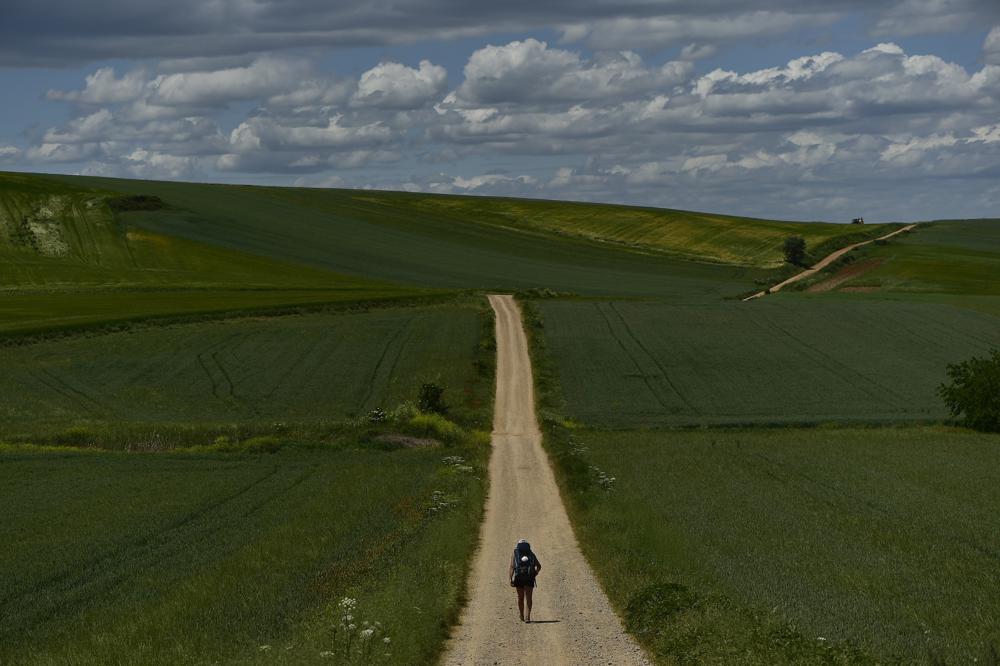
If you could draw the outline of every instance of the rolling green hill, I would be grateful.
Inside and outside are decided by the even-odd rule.
[[[540,287],[591,294],[625,293],[674,298],[713,298],[746,290],[746,284],[764,272],[760,269],[682,260],[655,253],[488,222],[481,213],[488,211],[490,199],[472,199],[482,208],[455,216],[444,210],[427,210],[415,204],[427,198],[407,193],[212,185],[143,181],[52,177],[52,181],[135,195],[157,195],[168,205],[161,210],[123,213],[121,220],[129,227],[363,278],[417,287],[503,289]]]
[[[921,225],[918,233],[910,234],[891,244],[868,246],[859,256],[859,260],[868,260],[873,268],[844,283],[841,288],[849,290],[872,289],[879,291],[897,292],[1000,296],[1000,219],[937,221]]]
[[[121,196],[110,191],[20,174],[0,174],[0,333],[27,333],[49,329],[90,326],[103,322],[234,311],[248,311],[404,298],[430,294],[431,290],[400,286],[368,278],[342,275],[331,271],[153,232],[129,225],[112,207]]]
[[[429,288],[515,289],[537,287],[594,295],[628,295],[686,300],[734,296],[766,278],[781,261],[781,244],[788,235],[801,235],[818,251],[858,236],[877,234],[881,227],[787,222],[634,207],[565,202],[366,191],[216,185],[81,177],[0,174],[0,256],[5,262],[4,284],[45,286],[68,283],[109,284],[302,286],[354,280]],[[164,204],[147,210],[113,210],[107,203],[122,197],[156,197]]]
[[[121,198],[112,191],[78,187],[73,183],[59,183],[29,175],[3,174],[0,178],[0,287],[8,289],[78,287],[300,287],[362,286],[362,281],[317,269],[147,231],[127,225],[113,207]]]
[[[790,222],[676,210],[602,204],[501,198],[448,197],[438,196],[415,196],[412,205],[420,210],[456,218],[482,219],[496,225],[527,231],[540,230],[635,248],[657,251],[680,258],[775,269],[783,264],[782,242],[791,234],[803,237],[810,248],[822,246],[847,235],[874,236],[884,233],[887,225],[867,225],[863,227],[846,227],[842,224],[810,222]]]
[[[6,581],[0,581],[0,658],[28,663],[92,661],[299,663],[326,659],[335,642],[336,602],[349,595],[398,642],[388,663],[432,662],[460,603],[482,503],[486,433],[467,431],[489,423],[494,354],[491,319],[482,298],[457,291],[547,288],[562,293],[526,306],[545,435],[576,526],[626,624],[661,662],[856,663],[921,656],[920,639],[949,659],[977,656],[997,632],[968,607],[993,612],[989,539],[997,504],[993,474],[997,438],[928,427],[843,429],[844,422],[909,424],[947,417],[934,391],[949,364],[1000,343],[1000,221],[936,222],[888,244],[872,244],[857,253],[871,269],[842,282],[868,292],[784,293],[745,304],[729,298],[777,280],[783,239],[801,234],[815,255],[886,228],[787,222],[609,205],[366,191],[237,186],[0,173],[0,468],[0,503],[17,509],[7,524]],[[391,408],[414,397],[425,380],[446,385],[447,415]],[[824,424],[810,430],[719,426]],[[152,326],[110,323],[160,317]],[[84,507],[66,521],[66,504]]]

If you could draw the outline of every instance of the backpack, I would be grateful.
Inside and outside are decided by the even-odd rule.
[[[511,581],[515,586],[521,586],[526,585],[532,582],[535,576],[536,559],[534,554],[526,544],[518,544],[513,553],[513,573]],[[527,561],[520,560],[525,556],[529,557]]]

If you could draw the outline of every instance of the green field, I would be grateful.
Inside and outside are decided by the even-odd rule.
[[[215,423],[330,422],[365,414],[376,407],[389,408],[416,397],[421,382],[434,381],[448,387],[448,396],[460,414],[476,410],[474,402],[489,398],[490,387],[473,385],[478,376],[473,365],[484,328],[485,305],[478,301],[467,304],[381,309],[368,312],[319,314],[144,327],[118,332],[50,340],[0,349],[0,431],[8,435],[104,423]]]
[[[347,644],[336,603],[345,596],[358,599],[357,619],[383,622],[391,647],[353,645],[352,662],[412,664],[433,662],[458,608],[482,507],[493,384],[492,318],[482,292],[515,290],[547,297],[527,306],[545,438],[581,542],[628,628],[664,663],[953,663],[987,657],[990,644],[1000,649],[995,542],[1000,535],[1000,439],[937,425],[949,416],[935,393],[948,365],[1000,345],[1000,221],[941,221],[851,254],[871,268],[826,293],[784,292],[745,304],[734,297],[773,283],[793,268],[780,265],[783,239],[804,236],[815,256],[888,228],[771,221],[692,212],[550,201],[0,174],[0,503],[13,509],[0,524],[0,663],[340,663]],[[428,380],[447,387],[448,417],[418,413],[411,403]]]
[[[803,237],[811,249],[852,233],[870,237],[886,233],[887,225],[867,225],[862,228],[829,223],[787,222],[688,211],[555,201],[435,196],[410,196],[411,205],[421,211],[457,219],[480,219],[496,225],[531,231],[544,231],[636,248],[659,251],[685,259],[770,268],[778,267],[783,263],[782,243],[790,234]]]
[[[919,663],[935,657],[949,664],[988,658],[990,645],[1000,650],[997,544],[1000,533],[1000,437],[942,428],[903,428],[899,429],[713,430],[698,432],[618,432],[576,431],[554,450],[584,468],[569,492],[580,540],[626,622],[664,663],[752,663]],[[607,491],[597,482],[600,472],[614,479]]]
[[[568,417],[586,424],[620,428],[724,424],[939,420],[948,416],[934,389],[945,379],[945,366],[1000,344],[1000,317],[942,304],[815,298],[793,296],[749,302],[682,306],[648,302],[538,301],[546,346],[555,364]]]
[[[858,231],[841,225],[764,222],[767,230],[740,233],[738,219],[665,211],[661,219],[680,230],[674,240],[632,242],[622,230],[632,225],[650,228],[649,209],[467,197],[450,197],[383,192],[210,185],[52,176],[50,182],[135,195],[157,195],[169,205],[164,210],[131,212],[120,215],[122,222],[132,228],[361,277],[420,287],[503,289],[539,287],[593,294],[632,294],[688,300],[739,294],[770,274],[784,237],[798,232],[826,241]],[[603,237],[590,227],[610,214],[618,231]],[[693,234],[691,226],[717,223],[710,234]],[[751,261],[734,260],[744,250],[754,257]],[[697,257],[707,261],[685,261]]]
[[[0,663],[59,664],[82,663],[327,663],[349,651],[352,663],[422,664],[433,661],[459,608],[482,507],[486,434],[492,401],[492,318],[483,299],[418,302],[376,308],[168,323],[154,321],[118,326],[119,330],[67,331],[61,336],[11,339],[0,351],[0,504],[15,508],[1,527],[3,580],[0,584]],[[449,419],[418,414],[413,406],[422,382],[444,385]],[[345,596],[357,599],[357,628],[348,639],[337,603]],[[383,623],[370,652],[360,641],[361,620]],[[193,311],[183,294],[225,296],[219,292],[151,292],[136,292],[147,299],[172,295]],[[374,408],[385,408],[389,420],[375,423],[366,417]]]
[[[433,290],[405,287],[363,277],[349,277],[338,273],[135,228],[122,221],[125,214],[113,211],[108,202],[119,196],[103,189],[88,189],[72,178],[68,184],[28,175],[0,174],[0,334],[23,334],[55,329],[90,327],[109,321],[125,321],[237,311],[252,311],[430,296]]]
[[[461,600],[467,559],[473,547],[484,492],[477,471],[484,458],[485,448],[376,451],[341,441],[339,448],[309,449],[292,446],[273,454],[250,455],[207,453],[129,454],[70,450],[49,452],[0,447],[0,502],[7,508],[0,532],[0,664],[60,664],[331,663],[321,652],[343,653],[349,643],[344,631],[334,634],[342,616],[335,604],[346,595],[357,600],[356,623],[380,621],[385,629],[374,637],[372,663],[412,664],[432,661]],[[464,456],[463,468],[445,456]]]
[[[997,258],[1000,253],[1000,220],[995,219],[941,221],[921,224],[915,232],[904,235],[890,243],[870,245],[854,253],[858,262],[872,262],[875,267],[840,285],[840,289],[849,291],[862,290],[880,295],[899,293],[934,295],[947,294],[967,296],[971,295],[1000,296],[1000,265]]]

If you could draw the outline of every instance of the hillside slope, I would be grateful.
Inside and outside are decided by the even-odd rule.
[[[268,286],[329,287],[334,283],[361,285],[358,281],[326,271],[147,231],[127,225],[112,206],[122,199],[111,191],[54,182],[28,175],[0,174],[0,259],[3,263],[0,286],[8,288],[105,286],[182,287],[238,286],[243,288]]]
[[[429,290],[404,287],[362,277],[346,276],[327,270],[153,232],[130,225],[112,207],[119,195],[110,191],[20,174],[0,174],[0,333],[26,333],[55,328],[76,328],[100,323],[157,317],[321,305],[426,295]]]
[[[52,176],[44,177],[52,182],[137,195],[156,195],[168,204],[164,210],[129,212],[121,217],[132,227],[362,277],[426,287],[506,289],[542,287],[593,295],[624,294],[682,299],[716,298],[742,292],[780,259],[781,243],[787,235],[800,234],[818,244],[857,233],[857,227],[772,221],[593,204],[365,191],[239,186]],[[865,233],[878,231],[873,224]]]
[[[811,222],[790,222],[678,210],[587,203],[499,198],[450,197],[429,195],[415,197],[412,205],[418,209],[456,218],[479,218],[494,224],[525,230],[541,230],[599,241],[658,251],[681,258],[774,269],[783,263],[782,241],[790,235],[802,236],[812,248],[850,234],[875,236],[888,225],[846,226],[842,224]]]
[[[782,240],[791,235],[803,235],[814,251],[881,231],[883,227],[785,222],[678,211],[582,203],[369,191],[215,185],[66,176],[0,175],[0,196],[7,210],[0,250],[9,260],[8,282],[49,284],[55,279],[135,281],[134,268],[146,271],[140,282],[159,277],[175,281],[188,271],[188,280],[229,281],[254,284],[291,272],[293,282],[323,280],[332,272],[363,280],[430,288],[514,289],[544,287],[587,295],[626,295],[684,301],[733,296],[766,279],[781,262]],[[156,196],[164,204],[156,209],[115,212],[102,203],[110,197]],[[164,251],[183,240],[197,244],[178,251]],[[252,265],[251,257],[284,265]],[[208,248],[228,255],[207,257]],[[291,266],[321,270],[312,275]]]
[[[870,289],[882,292],[897,292],[1000,296],[1000,219],[981,219],[977,220],[943,220],[920,225],[919,233],[909,235],[892,244],[870,246],[857,259],[868,261],[874,268],[839,286],[845,290]]]

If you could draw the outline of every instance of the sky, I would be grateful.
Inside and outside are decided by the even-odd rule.
[[[490,4],[453,0],[171,0],[4,0],[0,20],[0,170],[233,183],[365,188],[600,201],[784,219],[897,221],[1000,216],[1000,0],[512,0]]]

